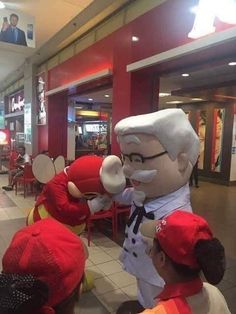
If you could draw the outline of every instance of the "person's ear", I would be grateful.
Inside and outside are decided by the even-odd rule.
[[[189,161],[186,153],[180,153],[177,157],[178,166],[178,170],[181,172],[185,172],[186,168],[187,169]]]
[[[164,252],[162,250],[159,254],[159,265],[162,269],[166,264],[166,256]]]

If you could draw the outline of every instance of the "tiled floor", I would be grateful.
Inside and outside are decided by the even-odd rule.
[[[100,233],[96,233],[92,235],[92,243],[89,249],[90,256],[86,266],[92,273],[95,280],[95,288],[89,293],[82,294],[79,305],[77,306],[76,313],[84,314],[91,313],[96,314],[115,313],[119,304],[127,300],[136,298],[136,283],[135,278],[124,272],[118,259],[121,248],[117,243],[122,243],[123,237],[122,229],[116,244],[108,237]],[[200,182],[200,189],[192,188],[192,202],[194,211],[207,219],[212,227],[216,236],[220,239],[226,248],[227,262],[227,269],[224,279],[219,286],[227,300],[232,313],[236,314],[236,246],[235,242],[236,234],[236,197],[236,187],[229,187],[221,186],[204,182]],[[28,211],[34,205],[34,197],[30,196],[24,199],[22,194],[15,196],[14,192],[6,192],[0,191],[0,259],[14,232],[25,225],[25,217]],[[1,174],[0,179],[0,186],[7,184],[7,176]]]

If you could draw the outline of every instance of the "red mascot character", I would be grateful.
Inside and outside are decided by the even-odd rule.
[[[111,198],[109,195],[121,192],[125,186],[125,178],[123,174],[121,162],[119,158],[115,156],[109,156],[105,158],[93,155],[80,157],[62,171],[55,175],[60,167],[57,163],[57,160],[53,163],[49,157],[44,155],[38,155],[33,163],[33,171],[39,182],[46,183],[41,193],[38,197],[35,206],[28,215],[27,224],[31,224],[43,218],[52,217],[64,224],[77,234],[81,234],[85,227],[85,223],[90,214],[98,211],[110,208],[111,202]]]

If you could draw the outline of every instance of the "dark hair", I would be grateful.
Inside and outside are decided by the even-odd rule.
[[[225,269],[225,253],[224,248],[218,239],[214,238],[209,240],[199,240],[196,244],[194,249],[196,258],[200,268],[192,268],[186,265],[177,263],[172,260],[165,252],[162,248],[158,240],[156,238],[154,242],[158,252],[163,251],[170,261],[173,267],[178,274],[184,277],[189,278],[193,278],[198,276],[201,270],[202,271],[207,281],[211,284],[215,285],[219,283],[222,279],[224,275]]]
[[[225,252],[224,248],[220,242],[217,238],[214,238],[210,240],[200,240],[196,243],[195,248],[195,252],[198,264],[200,265],[201,270],[202,270],[205,277],[208,282],[215,285],[219,283],[222,279],[224,275],[226,263],[225,260]]]
[[[49,298],[50,293],[48,285],[44,282],[36,278],[31,275],[19,275],[15,274],[1,273],[0,276],[0,314],[24,314],[41,313],[41,309],[47,302]],[[67,313],[67,309],[74,308],[74,304],[79,298],[79,293],[81,284],[83,280],[83,276],[80,282],[73,290],[69,296],[68,296],[57,305],[53,307],[56,314],[63,314]]]
[[[13,17],[17,18],[17,20],[19,20],[19,16],[17,14],[13,13],[10,15],[10,19]]]

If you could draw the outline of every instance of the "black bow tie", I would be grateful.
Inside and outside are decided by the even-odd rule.
[[[135,209],[131,215],[127,223],[127,226],[130,227],[137,215],[137,218],[133,229],[133,233],[136,234],[138,233],[138,230],[141,223],[143,219],[143,217],[145,217],[149,219],[154,220],[154,214],[152,213],[146,213],[144,206],[137,206],[135,203]]]

